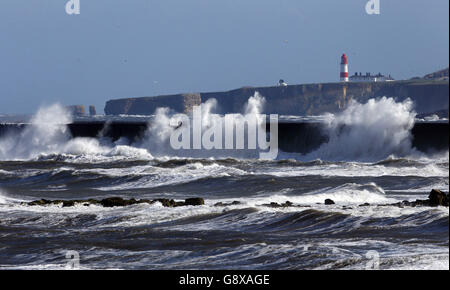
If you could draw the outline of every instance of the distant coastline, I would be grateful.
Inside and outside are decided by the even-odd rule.
[[[218,113],[241,113],[243,108],[249,97],[258,92],[267,99],[264,113],[269,114],[310,116],[322,114],[326,112],[340,112],[352,99],[363,103],[369,99],[386,96],[396,98],[399,102],[411,97],[415,104],[415,111],[419,114],[431,114],[435,112],[449,110],[449,80],[441,77],[439,79],[419,78],[408,80],[383,82],[333,83],[302,84],[285,86],[259,87],[245,87],[223,92],[189,93],[148,97],[123,98],[106,101],[105,114],[110,115],[150,115],[159,107],[167,107],[176,112],[189,112],[194,105],[198,105],[214,97],[218,102]]]

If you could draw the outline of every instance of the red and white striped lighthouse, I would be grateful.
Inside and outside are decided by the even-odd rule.
[[[343,82],[347,82],[349,81],[348,68],[347,57],[345,53],[341,56],[340,77],[340,81]]]

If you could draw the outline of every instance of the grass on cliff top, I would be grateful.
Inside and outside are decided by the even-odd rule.
[[[447,85],[449,84],[449,80],[435,80],[421,79],[419,80],[411,80],[399,81],[406,84],[415,85]]]

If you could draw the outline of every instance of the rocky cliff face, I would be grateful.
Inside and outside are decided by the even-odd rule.
[[[106,101],[105,113],[108,115],[117,115],[121,114],[134,115],[149,115],[154,113],[157,108],[162,107],[168,107],[176,112],[187,112],[192,110],[192,106],[202,103],[201,94],[183,94],[160,96],[152,97],[130,98]]]
[[[363,103],[369,99],[383,96],[396,98],[401,101],[409,97],[414,101],[417,113],[428,113],[449,108],[449,81],[441,81],[414,80],[410,81],[380,82],[374,83],[335,83],[313,84],[293,85],[282,87],[247,87],[225,92],[220,92],[185,94],[111,100],[106,103],[105,113],[109,115],[127,114],[146,115],[153,114],[158,107],[168,107],[176,112],[187,112],[191,110],[193,105],[197,105],[209,99],[214,98],[218,101],[218,113],[241,113],[248,98],[258,92],[267,99],[264,113],[268,114],[293,115],[317,115],[327,112],[336,112],[341,110],[353,99]]]
[[[72,106],[67,106],[66,109],[74,116],[84,116],[86,113],[84,105],[70,105]]]
[[[449,73],[449,68],[448,68],[432,73],[428,74],[423,77],[425,79],[447,79],[448,81]]]
[[[90,105],[89,108],[89,115],[91,116],[95,116],[97,114],[96,111],[96,107],[92,105]]]

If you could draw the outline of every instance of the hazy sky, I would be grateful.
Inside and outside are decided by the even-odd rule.
[[[368,15],[365,11],[366,0],[81,0],[81,15],[68,15],[65,11],[66,0],[0,0],[0,114],[27,113],[33,112],[41,105],[58,101],[64,104],[95,104],[98,112],[103,113],[104,104],[108,99],[157,95],[184,92],[200,92],[235,89],[244,86],[273,86],[281,77],[289,84],[338,81],[340,55],[344,52],[348,54],[350,75],[356,71],[390,74],[397,79],[419,76],[447,67],[449,63],[449,0],[381,0],[381,15]]]

